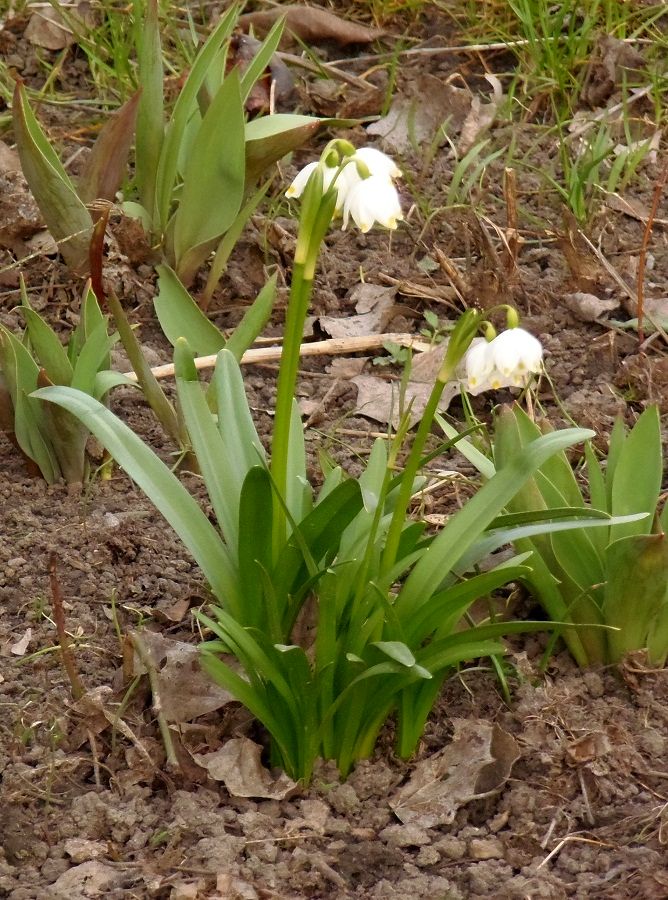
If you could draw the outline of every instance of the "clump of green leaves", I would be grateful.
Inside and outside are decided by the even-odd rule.
[[[311,173],[304,190],[279,376],[270,463],[254,426],[238,363],[228,348],[220,351],[210,389],[206,391],[198,381],[193,352],[184,338],[175,342],[176,387],[184,422],[217,523],[213,524],[181,483],[134,433],[96,400],[68,387],[52,387],[35,394],[78,417],[99,439],[174,528],[201,567],[216,601],[203,621],[214,638],[203,646],[208,671],[255,715],[271,735],[273,760],[294,777],[309,782],[317,758],[334,759],[345,776],[355,761],[371,754],[384,721],[396,714],[398,753],[407,757],[414,751],[445,675],[464,660],[504,653],[498,638],[509,631],[545,627],[540,623],[492,623],[470,628],[464,616],[473,600],[528,574],[526,553],[480,574],[469,575],[490,551],[512,539],[514,523],[499,521],[499,514],[531,475],[555,453],[593,434],[578,428],[539,437],[522,450],[432,538],[425,535],[424,523],[411,521],[407,510],[422,481],[423,452],[445,384],[452,378],[482,319],[480,311],[467,310],[454,328],[438,375],[403,468],[397,465],[410,429],[407,414],[389,446],[378,440],[360,478],[350,478],[339,467],[326,467],[319,490],[309,480],[303,427],[295,396],[301,342],[320,246],[334,214],[338,191],[333,179],[325,186],[324,176],[334,161],[338,176],[353,161],[355,147],[343,141],[331,141]],[[569,526],[564,522],[539,526],[550,529]],[[494,523],[492,542],[484,532]]]
[[[228,257],[245,224],[269,186],[257,187],[259,178],[271,164],[312,137],[322,126],[333,121],[298,115],[272,114],[247,122],[243,107],[255,83],[265,70],[280,41],[282,22],[276,24],[242,73],[235,67],[227,71],[229,45],[240,9],[235,3],[227,10],[198,53],[166,122],[164,71],[157,0],[148,0],[143,27],[137,29],[138,78],[140,90],[114,117],[96,143],[89,168],[94,171],[75,184],[66,173],[28,104],[24,88],[17,85],[14,103],[14,126],[24,174],[46,221],[69,266],[76,272],[88,272],[88,248],[95,219],[87,206],[95,199],[113,199],[126,175],[126,161],[136,127],[134,173],[135,201],[131,189],[123,210],[141,220],[160,261],[171,267],[186,286],[213,250],[218,250],[204,300],[211,296]],[[140,14],[143,4],[137,3],[134,14]]]
[[[593,529],[576,528],[548,535],[525,536],[513,542],[518,552],[532,552],[531,573],[525,580],[552,620],[571,622],[581,627],[563,630],[563,637],[579,665],[615,663],[628,652],[646,649],[651,665],[663,665],[668,655],[668,546],[664,532],[668,523],[668,506],[659,514],[663,465],[658,408],[649,406],[628,433],[621,419],[614,426],[605,465],[601,465],[591,444],[585,446],[586,487],[582,489],[565,454],[556,454],[540,468],[506,507],[509,513],[537,512],[558,514],[561,509],[581,510],[613,517],[605,527]],[[497,419],[494,434],[494,462],[486,470],[488,474],[501,471],[542,432],[518,407],[504,409]],[[460,447],[476,465],[479,457],[460,443]]]
[[[0,425],[28,458],[34,462],[47,482],[53,483],[63,479],[68,483],[83,483],[89,472],[87,445],[90,432],[78,419],[64,410],[30,396],[39,387],[50,385],[66,385],[102,402],[112,387],[127,382],[124,376],[109,370],[111,349],[118,338],[109,334],[107,318],[102,314],[92,291],[87,285],[83,297],[79,322],[65,348],[48,324],[30,305],[24,289],[20,309],[27,325],[21,338],[0,325]]]
[[[93,431],[172,525],[202,568],[217,602],[202,620],[215,637],[204,646],[207,669],[261,721],[272,737],[272,759],[292,776],[308,781],[318,757],[333,758],[345,776],[355,761],[372,753],[381,726],[394,713],[398,720],[397,750],[405,757],[414,751],[445,674],[464,660],[503,653],[500,634],[544,626],[527,623],[506,623],[467,628],[462,620],[471,602],[504,584],[530,575],[525,553],[482,574],[464,577],[489,550],[484,532],[525,481],[552,454],[592,433],[575,429],[541,437],[519,452],[511,465],[500,472],[432,539],[425,537],[423,524],[403,519],[396,550],[390,554],[388,541],[406,474],[395,475],[402,435],[389,450],[379,440],[360,479],[348,478],[340,468],[329,468],[318,492],[308,482],[302,425],[294,403],[285,494],[278,494],[250,413],[238,365],[228,350],[220,352],[212,384],[218,416],[212,414],[185,341],[178,343],[175,359],[178,392],[192,444],[217,522],[216,528],[178,480],[146,445],[106,408],[82,393],[58,386],[36,394],[69,411]]]

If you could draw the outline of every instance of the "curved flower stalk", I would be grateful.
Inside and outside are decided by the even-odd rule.
[[[525,330],[516,325],[495,336],[492,340],[480,339],[472,343],[466,355],[464,364],[466,373],[465,386],[469,394],[476,395],[488,390],[497,390],[504,387],[525,387],[534,374],[539,374],[542,369],[543,349],[539,340]]]
[[[361,230],[366,231],[377,222],[393,230],[403,215],[392,179],[402,174],[393,160],[381,151],[368,147],[357,150],[347,140],[335,139],[326,146],[319,161],[311,163],[303,168],[286,191],[288,197],[301,198],[302,205],[285,327],[283,349],[279,371],[271,465],[271,472],[278,496],[287,498],[292,488],[288,485],[290,465],[290,433],[303,327],[308,310],[320,247],[333,218],[343,210],[345,223],[350,215]],[[348,207],[357,190],[368,182],[382,186],[376,205],[368,200],[364,218],[358,212],[362,204]],[[279,513],[275,521],[274,545],[278,547],[285,538],[287,518]],[[388,191],[394,192],[395,204],[388,202]]]

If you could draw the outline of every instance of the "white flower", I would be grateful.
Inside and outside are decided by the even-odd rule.
[[[543,351],[539,340],[522,328],[517,327],[508,329],[498,335],[489,345],[489,351],[493,366],[499,372],[506,378],[519,379],[518,383],[524,383],[528,375],[532,373],[536,374],[541,371]]]
[[[372,175],[368,178],[362,179],[347,191],[343,207],[343,229],[347,227],[350,216],[363,233],[367,233],[376,222],[389,229],[396,229],[398,221],[402,220],[403,216],[397,191],[392,182],[387,176],[377,175]]]
[[[344,208],[347,196],[364,180],[360,175],[355,161],[360,161],[368,170],[371,177],[382,177],[383,181],[392,185],[392,179],[400,177],[402,173],[391,158],[382,152],[372,147],[364,147],[357,150],[347,160],[336,180],[337,196],[336,211],[339,212]],[[295,199],[301,197],[311,175],[318,165],[318,162],[312,162],[302,168],[286,191],[286,196]],[[323,171],[323,190],[327,191],[340,167],[325,165]],[[396,227],[396,220],[394,224],[386,226],[392,228]],[[396,219],[402,218],[399,214]],[[377,216],[376,220],[381,221]]]
[[[530,375],[540,373],[542,366],[542,346],[536,338],[523,329],[517,327],[506,330],[489,342],[481,339],[473,342],[465,355],[464,364],[466,375],[466,389],[473,396],[488,390],[497,390],[507,387],[523,387],[528,383]]]
[[[468,392],[474,395],[485,389],[493,369],[493,363],[488,350],[490,345],[486,339],[480,338],[471,343],[464,360]]]
[[[358,160],[365,164],[369,171],[370,175],[379,175],[389,179],[400,178],[402,173],[395,163],[389,156],[373,147],[364,147],[357,150],[352,158],[353,161]],[[353,162],[345,168],[356,168]]]
[[[319,162],[312,162],[302,168],[286,191],[286,197],[296,199],[302,196],[310,177],[317,167]],[[345,198],[349,189],[349,185],[347,181],[343,176],[349,167],[346,167],[337,179],[336,183],[337,191],[337,201],[336,208],[338,212],[343,206]],[[339,168],[325,165],[323,171],[323,192],[328,190]]]

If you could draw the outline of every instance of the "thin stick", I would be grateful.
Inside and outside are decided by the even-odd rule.
[[[452,45],[440,47],[419,47],[396,51],[388,51],[384,53],[360,55],[352,57],[335,59],[327,62],[328,66],[339,66],[343,64],[377,62],[383,59],[392,59],[398,56],[430,56],[448,53],[480,53],[488,51],[502,51],[525,47],[531,42],[526,39],[512,41],[463,45]],[[656,43],[652,39],[632,38],[622,39],[621,43],[643,45]],[[549,37],[545,41],[554,39]]]
[[[69,637],[66,630],[64,608],[62,594],[57,575],[57,557],[55,553],[50,553],[48,569],[52,598],[53,616],[56,627],[63,665],[70,683],[72,697],[76,700],[80,699],[85,693],[70,647]]]
[[[375,335],[332,339],[302,344],[300,350],[300,356],[338,355],[382,348],[385,343],[389,342],[416,349],[424,349],[425,342],[411,334],[403,333],[387,333]],[[282,351],[280,345],[271,347],[250,349],[242,356],[241,364],[272,362],[280,359]],[[150,369],[157,380],[175,375],[173,364],[167,364]],[[212,368],[216,365],[217,355],[197,357],[194,361],[197,370]],[[134,372],[126,372],[125,377],[132,381],[138,380]]]
[[[639,345],[644,344],[644,279],[648,247],[660,199],[668,177],[668,159],[654,187],[652,202],[648,216],[638,259],[636,290],[637,298],[638,338]]]
[[[175,752],[171,733],[162,708],[159,686],[156,667],[149,650],[138,633],[133,631],[130,636],[135,649],[143,665],[146,669],[150,684],[153,700],[152,707],[158,721],[159,728],[163,741],[168,765],[176,771],[180,768],[178,759]]]

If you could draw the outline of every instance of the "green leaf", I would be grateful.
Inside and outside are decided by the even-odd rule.
[[[266,607],[262,572],[270,572],[273,567],[272,552],[273,492],[270,477],[266,468],[258,465],[249,470],[244,480],[239,499],[238,546],[239,579],[244,586],[244,603],[240,618],[242,624],[253,625],[266,631],[272,641],[279,642],[287,637],[281,630],[279,612],[271,602]]]
[[[55,483],[62,476],[52,443],[49,439],[43,411],[38,401],[29,396],[38,384],[39,369],[26,348],[11,332],[0,325],[0,372],[4,377],[13,408],[15,438],[22,451],[36,463],[48,484]]]
[[[251,415],[239,366],[233,355],[227,349],[219,352],[211,385],[218,415],[218,429],[225,447],[225,456],[231,477],[236,478],[240,487],[249,469],[267,459]]]
[[[73,370],[65,349],[55,333],[40,315],[29,307],[22,306],[21,310],[26,322],[26,329],[33,349],[41,365],[44,369],[50,381],[56,384],[69,385],[72,378]]]
[[[68,266],[77,274],[88,272],[88,253],[93,224],[90,214],[78,196],[71,181],[57,158],[28,103],[24,87],[17,82],[13,99],[13,118],[15,137],[23,173],[47,226]]]
[[[606,581],[604,598],[603,617],[607,625],[616,627],[620,631],[608,632],[609,662],[619,662],[626,653],[646,648],[649,642],[652,623],[656,620],[668,600],[668,541],[665,534],[642,534],[626,536],[610,544],[606,551]],[[668,646],[668,635],[660,635],[664,646]],[[651,636],[654,644],[657,636]]]
[[[409,576],[397,599],[396,605],[397,613],[408,619],[431,595],[444,576],[454,567],[467,550],[480,536],[485,529],[547,458],[571,445],[592,437],[594,432],[583,429],[571,428],[542,436],[521,451],[490,479],[447,524],[427,549]]]
[[[107,334],[107,323],[103,320],[87,338],[80,352],[75,364],[71,382],[71,387],[81,390],[93,396],[95,388],[95,382],[98,372],[108,367],[110,350],[116,342],[116,338]]]
[[[154,306],[161,328],[169,341],[174,347],[180,338],[184,338],[193,349],[198,356],[211,355],[216,354],[226,346],[226,340],[223,334],[208,318],[202,311],[171,268],[165,265],[160,265],[155,268],[159,275],[158,286],[158,294],[154,300]]]
[[[244,116],[239,87],[238,76],[234,70],[226,78],[203,119],[194,141],[183,176],[183,186],[174,223],[174,243],[177,274],[192,273],[192,256],[195,249],[217,239],[232,225],[240,210],[244,194],[245,170]]]
[[[253,184],[266,170],[269,166],[311,139],[324,127],[349,127],[355,124],[355,120],[321,119],[300,115],[279,113],[252,120],[246,124],[245,136],[246,174],[247,185]]]
[[[196,109],[197,96],[209,69],[214,62],[221,46],[230,36],[235,26],[239,11],[238,4],[234,3],[223,15],[196,57],[195,61],[175,104],[166,132],[157,172],[157,217],[163,231],[166,229],[173,200],[178,167],[178,161],[184,134],[191,116]]]
[[[232,563],[220,537],[194,499],[154,452],[117,417],[97,401],[82,392],[69,388],[57,386],[36,391],[33,397],[60,405],[79,418],[107,449],[116,461],[140,487],[176,532],[201,568],[214,593],[221,603],[238,602],[238,587]]]
[[[208,404],[203,390],[198,380],[192,353],[184,339],[179,339],[175,351],[176,384],[181,409],[189,435],[217,521],[235,565],[238,535],[239,497],[246,471],[241,472],[238,459],[230,459],[226,445],[222,438]],[[230,610],[240,618],[240,608]]]
[[[134,136],[138,105],[142,93],[138,91],[124,104],[118,109],[101,130],[86,161],[78,183],[78,194],[83,203],[90,203],[98,198],[114,201],[127,173],[127,163]]]
[[[642,414],[624,441],[617,459],[612,480],[612,497],[611,510],[614,516],[643,511],[650,513],[650,517],[642,522],[613,525],[610,535],[611,541],[634,534],[648,533],[652,527],[661,489],[663,466],[660,421],[657,406],[650,406]]]
[[[243,355],[260,334],[271,317],[276,291],[277,275],[273,274],[268,280],[233,332],[227,342],[226,348],[239,362]]]
[[[154,229],[166,227],[166,219],[159,218],[157,206],[158,172],[161,159],[164,136],[163,64],[157,0],[148,0],[145,21],[138,50],[140,94],[137,111],[136,131],[135,169],[137,186],[141,203],[151,218]]]
[[[403,667],[411,668],[416,665],[416,660],[410,649],[405,643],[398,641],[375,641],[370,646],[374,646],[391,659],[397,662]]]

